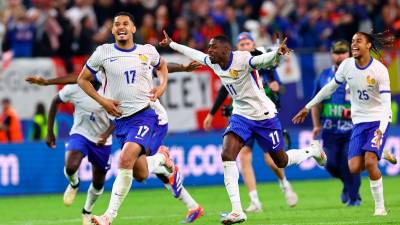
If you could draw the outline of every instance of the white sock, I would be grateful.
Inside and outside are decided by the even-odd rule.
[[[238,181],[239,177],[239,172],[236,163],[236,161],[225,161],[223,162],[224,170],[224,180],[225,186],[229,196],[232,206],[232,211],[237,211],[242,212],[243,210],[242,209],[240,197]]]
[[[160,165],[156,167],[153,171],[154,174],[159,174],[163,175],[167,177],[170,177],[172,174],[172,172],[170,172],[164,167],[166,166]]]
[[[185,204],[188,209],[188,210],[195,209],[199,206],[198,204],[187,191],[183,186],[182,189],[180,197],[178,198],[181,202]],[[170,185],[165,185],[168,186]]]
[[[254,191],[251,191],[248,193],[250,198],[251,202],[257,204],[261,204],[259,200],[259,199],[258,195],[257,190],[252,190]]]
[[[279,184],[282,189],[292,188],[291,187],[289,182],[286,178],[285,176],[282,180],[280,178],[279,180]]]
[[[91,184],[88,190],[87,195],[86,201],[84,206],[84,210],[88,212],[92,212],[93,208],[94,205],[99,196],[102,195],[104,188],[98,190],[93,187],[93,184]]]
[[[380,208],[378,209],[386,208],[384,207],[384,203],[383,186],[382,177],[377,180],[371,180],[370,178],[370,184],[371,192],[375,201],[375,209]]]
[[[77,186],[79,184],[79,180],[78,171],[77,171],[73,174],[72,175],[68,175],[65,166],[64,168],[64,174],[67,179],[69,182],[71,186]]]
[[[124,199],[127,195],[131,187],[133,178],[132,171],[132,169],[120,169],[119,168],[118,173],[113,185],[110,202],[107,210],[106,213],[110,218],[111,220],[115,218],[117,216],[118,210],[122,203]]]
[[[310,157],[312,157],[313,151],[310,147],[306,147],[308,148],[297,149],[293,149],[286,152],[286,153],[288,157],[288,163],[286,167],[290,166],[294,164],[299,164]]]
[[[165,157],[164,155],[160,153],[157,153],[152,156],[150,156],[146,157],[147,162],[148,166],[148,169],[149,173],[153,173],[154,170],[165,162]]]

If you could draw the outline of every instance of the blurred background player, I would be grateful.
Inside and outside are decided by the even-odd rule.
[[[389,74],[387,69],[382,63],[371,56],[371,51],[379,56],[379,49],[385,46],[390,46],[394,39],[392,36],[386,37],[384,33],[374,34],[370,34],[362,32],[358,32],[353,36],[351,47],[352,57],[343,61],[336,72],[334,78],[320,90],[312,100],[292,119],[295,124],[303,122],[312,107],[318,104],[328,97],[332,95],[336,89],[346,82],[349,86],[351,98],[351,115],[354,126],[349,146],[348,163],[351,174],[360,174],[365,168],[369,174],[371,192],[375,202],[375,216],[386,216],[387,212],[384,204],[383,185],[381,172],[378,166],[387,137],[387,132],[392,115],[391,108],[391,98]]]
[[[5,99],[2,99],[2,110],[3,110],[0,116],[0,143],[19,143],[23,142],[23,136],[21,123],[19,118],[15,111],[12,107],[11,102],[11,100],[7,98],[3,98]]]
[[[231,224],[240,223],[246,221],[247,217],[242,208],[240,198],[238,180],[239,176],[239,172],[235,161],[241,149],[248,140],[255,136],[258,142],[262,145],[262,149],[267,149],[277,166],[282,168],[294,164],[298,164],[308,158],[313,157],[322,165],[326,162],[325,154],[318,142],[313,142],[311,147],[305,149],[291,150],[285,153],[282,129],[279,120],[276,116],[277,112],[276,108],[273,102],[266,96],[262,87],[258,85],[259,79],[256,74],[250,75],[254,69],[267,68],[278,63],[281,56],[290,52],[286,45],[286,38],[282,43],[275,51],[257,56],[251,56],[250,52],[240,51],[233,51],[229,39],[225,36],[217,36],[211,39],[208,48],[208,55],[196,50],[172,41],[164,30],[164,38],[160,43],[161,46],[168,46],[175,50],[196,61],[200,62],[209,67],[218,75],[233,99],[233,113],[228,126],[224,134],[223,146],[221,156],[224,168],[224,183],[230,199],[233,210],[229,213],[221,215],[221,223],[226,224]],[[267,138],[264,134],[269,134]]]
[[[69,182],[64,194],[64,204],[68,206],[72,205],[77,194],[80,182],[79,180],[78,171],[83,158],[87,156],[89,161],[92,165],[92,171],[93,175],[92,182],[88,190],[86,202],[82,211],[83,225],[91,225],[91,215],[93,207],[97,199],[103,192],[106,173],[110,168],[110,160],[112,139],[111,134],[113,126],[107,115],[106,111],[96,102],[92,99],[76,84],[64,86],[52,101],[49,112],[48,125],[48,130],[46,140],[46,144],[51,148],[56,148],[56,139],[53,128],[58,105],[63,102],[71,102],[74,106],[74,123],[71,129],[69,139],[65,145],[66,152],[64,172],[65,176]],[[97,83],[93,85],[98,88],[101,84]]]
[[[339,178],[343,185],[341,196],[341,201],[349,206],[359,206],[361,203],[361,198],[359,193],[359,189],[361,184],[361,174],[351,174],[347,163],[348,149],[353,125],[349,114],[350,108],[349,96],[346,89],[346,84],[341,84],[337,90],[333,93],[331,97],[311,108],[313,125],[313,137],[315,140],[320,133],[323,142],[323,146],[328,158],[326,166],[327,171],[334,177]],[[350,57],[349,43],[343,40],[332,43],[331,56],[333,64],[330,68],[325,69],[316,80],[315,85],[314,96],[330,81],[335,78],[335,73],[342,61]]]
[[[262,205],[259,199],[256,187],[256,180],[252,164],[252,150],[254,146],[255,139],[253,138],[246,142],[239,155],[240,159],[243,179],[248,191],[248,194],[250,198],[250,205],[244,210],[247,212],[262,212]],[[293,190],[288,180],[287,180],[283,169],[276,166],[268,152],[264,152],[264,160],[278,178],[279,185],[285,196],[286,201],[288,205],[294,207],[297,203],[298,199],[297,195]],[[261,69],[256,71],[261,78],[263,86],[267,95],[274,103],[277,108],[279,108],[279,96],[278,98],[279,85],[276,70],[271,68],[269,69]],[[263,47],[256,49],[254,39],[250,32],[243,32],[238,35],[236,43],[236,49],[240,51],[249,51],[253,56],[262,54],[266,52]],[[211,128],[211,124],[213,117],[228,95],[226,88],[222,85],[218,92],[216,99],[211,109],[203,123],[205,130],[209,130]],[[225,109],[225,115],[230,117],[232,112],[229,107]]]

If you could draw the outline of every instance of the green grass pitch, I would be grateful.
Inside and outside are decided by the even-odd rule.
[[[340,202],[339,197],[341,189],[339,181],[335,180],[301,181],[291,182],[299,197],[299,203],[295,208],[289,208],[286,204],[277,183],[258,184],[258,191],[264,207],[264,212],[259,214],[248,214],[248,221],[244,224],[255,225],[278,224],[304,225],[347,224],[371,224],[375,225],[386,224],[400,224],[400,177],[384,177],[385,204],[390,213],[385,217],[372,217],[374,206],[367,178],[363,180],[361,191],[363,200],[362,206],[354,208],[348,208]],[[0,225],[64,225],[81,224],[80,212],[85,200],[85,194],[81,193],[72,207],[65,207],[62,202],[62,195],[7,197],[0,198]],[[112,225],[168,225],[179,224],[186,213],[186,209],[179,201],[174,199],[167,190],[134,190],[130,192],[121,209],[118,217]],[[208,187],[187,187],[192,196],[204,207],[205,215],[193,224],[201,225],[219,224],[219,213],[231,209],[225,189],[223,185]],[[100,214],[104,212],[108,203],[110,193],[105,193],[99,200],[95,206],[94,213]],[[242,203],[245,208],[249,201],[244,186],[241,186]]]

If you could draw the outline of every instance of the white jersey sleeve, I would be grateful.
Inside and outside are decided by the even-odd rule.
[[[380,75],[378,81],[378,86],[380,93],[384,93],[386,92],[390,93],[391,89],[390,88],[390,82],[388,70],[384,67],[383,67],[378,71],[380,71],[379,73]]]
[[[150,58],[150,65],[154,67],[158,67],[160,65],[160,61],[161,59],[160,55],[154,46],[150,45],[151,44],[147,44],[143,46],[146,48],[148,48],[148,49],[147,53]]]
[[[72,89],[74,89],[72,85],[65,85],[59,92],[58,94],[60,99],[61,99],[62,102],[66,103],[71,101],[73,94],[74,90]]]
[[[179,44],[175,42],[171,42],[170,45],[170,47],[176,51],[177,51],[191,59],[196,61],[204,65],[211,67],[211,63],[207,54],[204,53],[195,49]]]
[[[95,76],[96,73],[101,69],[104,56],[103,50],[103,45],[98,47],[97,47],[95,51],[93,53],[89,58],[86,63],[86,68]]]
[[[339,66],[335,74],[335,79],[334,79],[337,84],[344,84],[342,83],[346,82],[346,70],[348,67],[348,65],[347,65],[350,61],[349,59],[345,59]]]
[[[277,50],[276,50],[274,51],[273,51],[261,54],[262,55],[254,56],[250,57],[246,62],[248,62],[249,66],[250,66],[254,69],[259,69],[271,67],[277,65],[279,61],[280,57],[280,56],[277,52]]]

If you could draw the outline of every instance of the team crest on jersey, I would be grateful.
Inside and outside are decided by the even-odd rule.
[[[368,86],[374,86],[376,82],[376,80],[370,76],[368,75],[366,79]]]
[[[238,71],[236,70],[230,69],[229,72],[230,76],[234,79],[237,79],[238,77]]]
[[[139,59],[141,60],[142,64],[145,64],[143,65],[147,64],[148,60],[149,60],[148,57],[142,54],[139,54]]]

